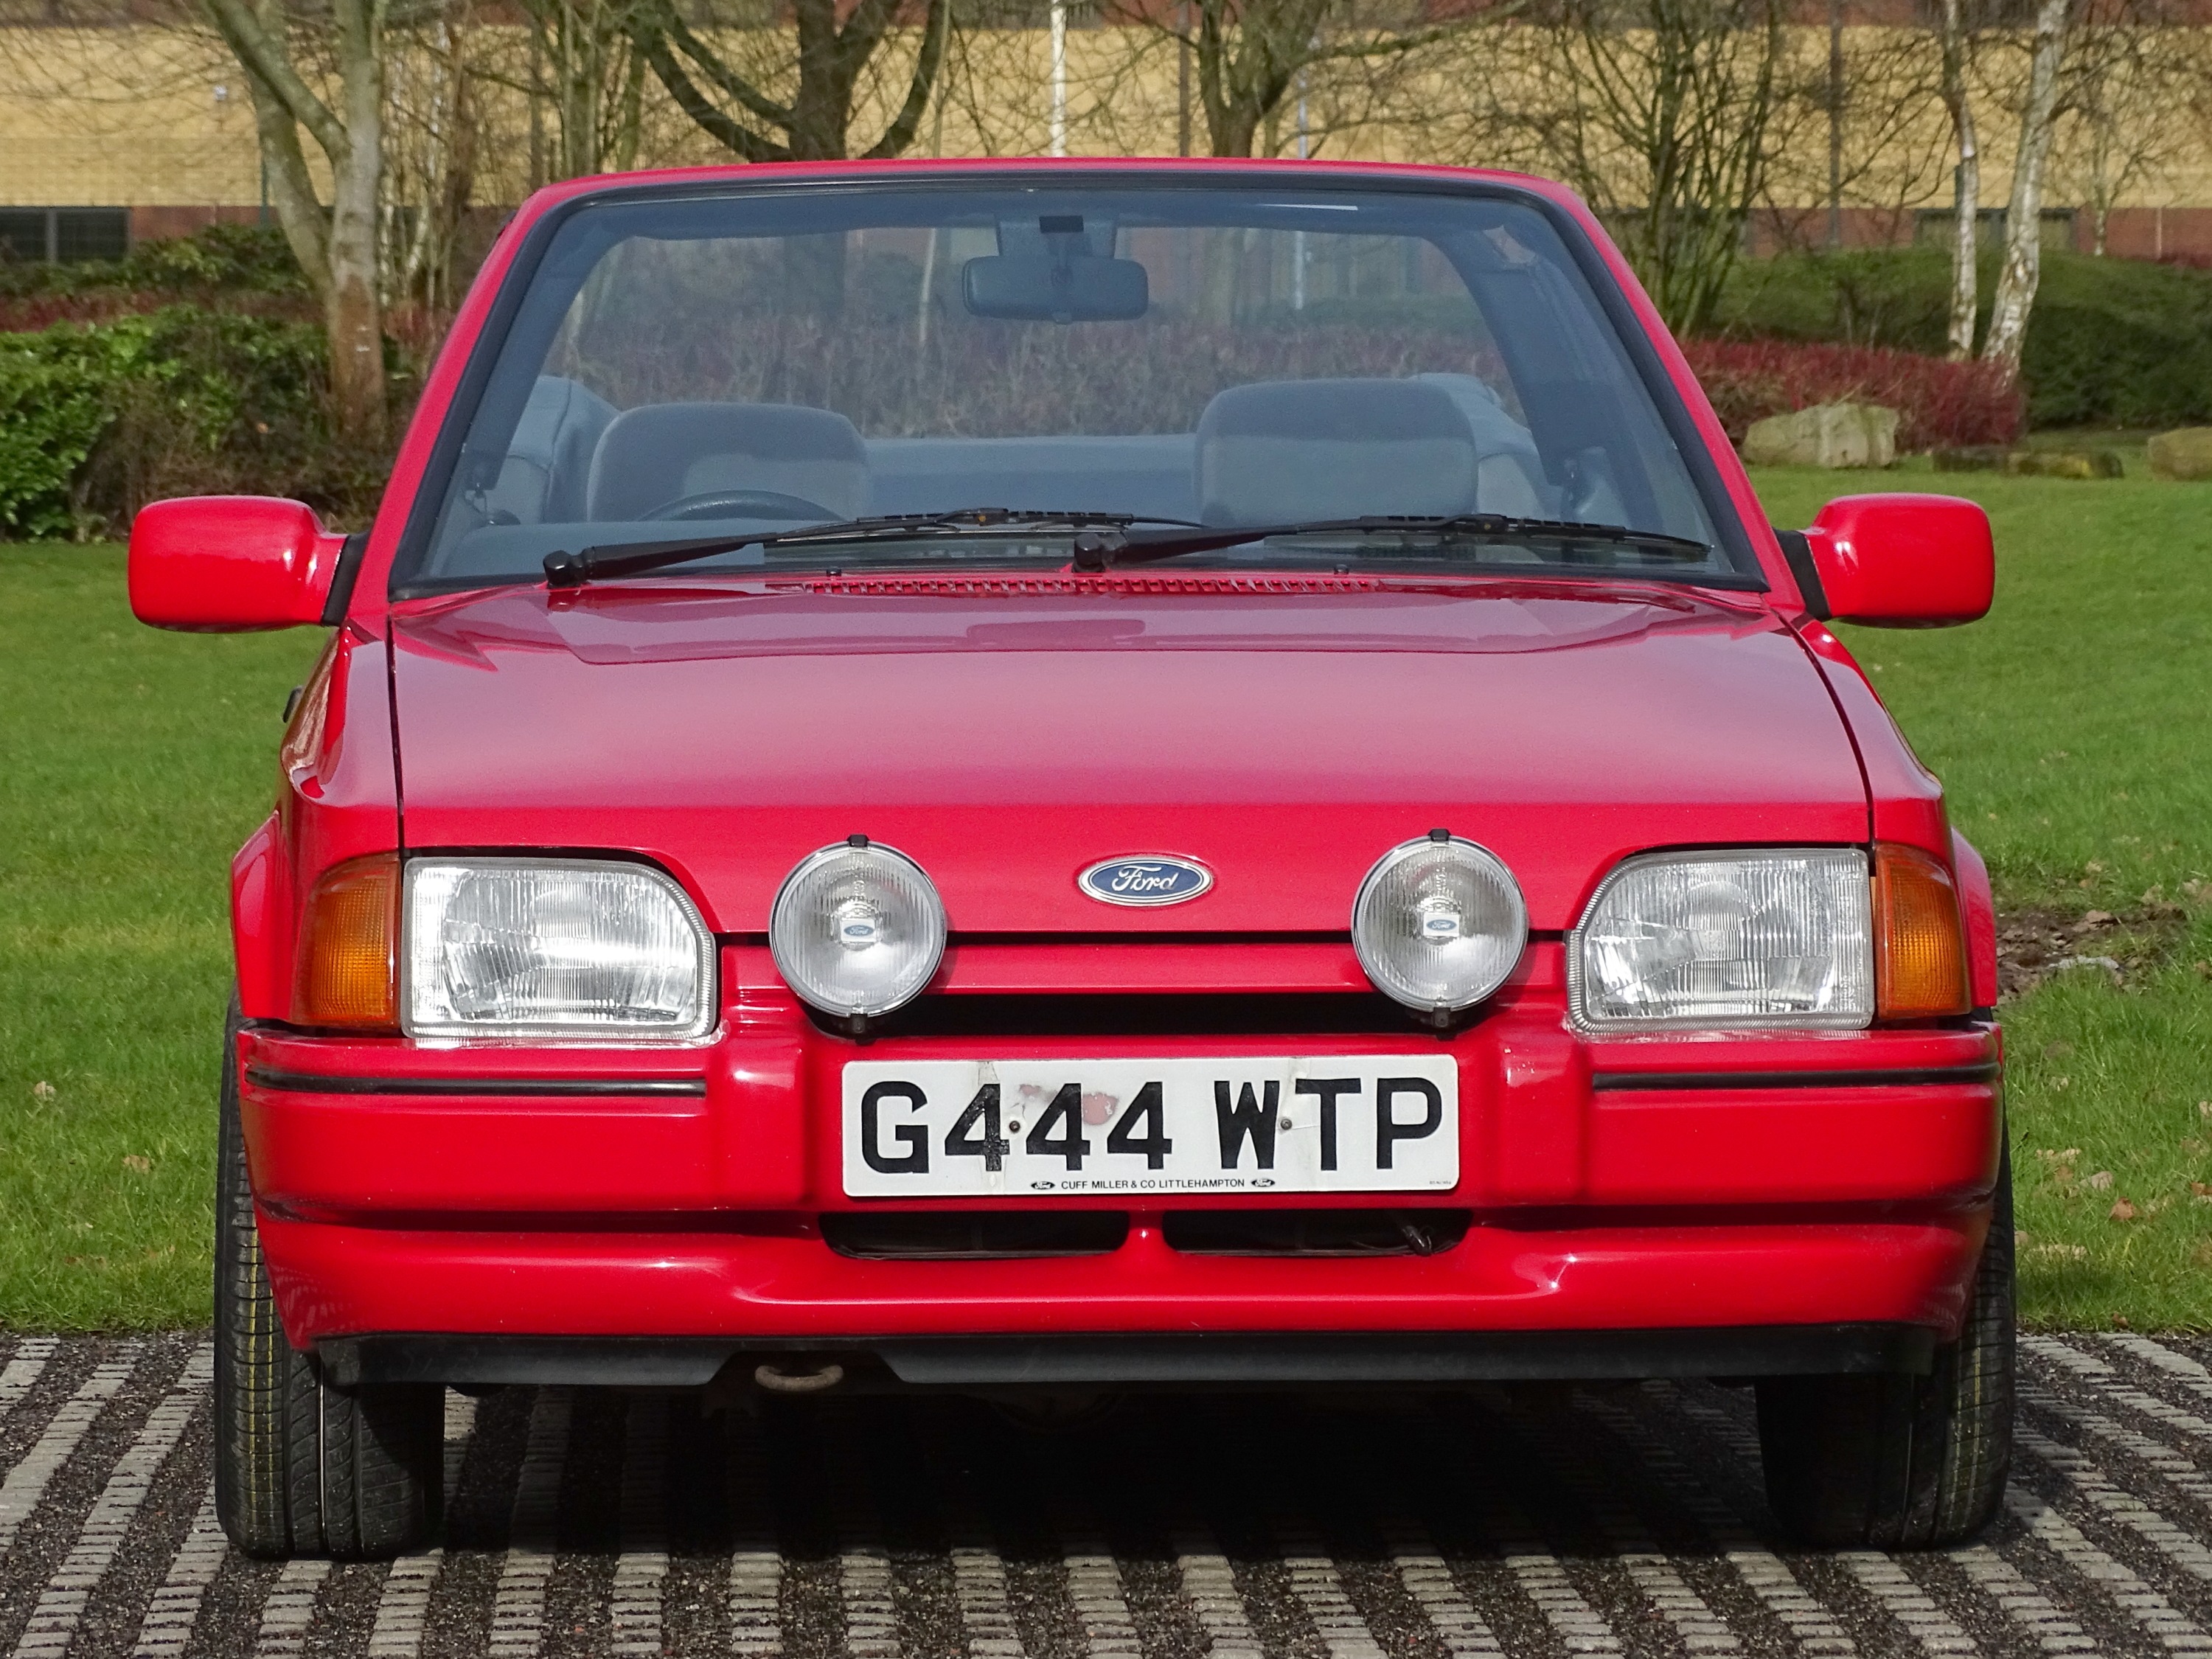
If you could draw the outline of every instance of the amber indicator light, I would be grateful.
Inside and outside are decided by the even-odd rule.
[[[1961,1015],[1970,1011],[1971,999],[1960,908],[1954,878],[1941,862],[1919,848],[1879,843],[1875,848],[1875,933],[1878,1018],[1892,1020],[1919,1019]]]
[[[293,1021],[302,1025],[367,1030],[397,1030],[395,975],[400,860],[396,854],[383,854],[342,863],[325,873],[313,889],[301,931],[294,998]]]

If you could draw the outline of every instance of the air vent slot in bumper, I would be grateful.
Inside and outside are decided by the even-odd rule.
[[[1471,1211],[1446,1209],[1270,1209],[1171,1211],[1163,1218],[1165,1243],[1179,1252],[1206,1255],[1358,1257],[1436,1255],[1453,1249],[1463,1240],[1471,1222]]]
[[[1110,1253],[1121,1248],[1128,1231],[1128,1216],[1121,1212],[1067,1210],[1064,1211],[967,1211],[829,1212],[819,1218],[823,1236],[833,1249],[846,1256],[872,1260],[986,1260],[1080,1256]]]

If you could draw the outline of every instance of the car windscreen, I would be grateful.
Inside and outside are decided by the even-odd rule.
[[[1406,563],[1641,572],[1674,580],[1757,586],[1756,568],[1723,537],[1671,424],[1586,272],[1546,211],[1514,194],[1248,181],[1107,182],[1072,178],[738,189],[678,197],[618,192],[568,209],[542,242],[494,353],[443,475],[443,498],[402,554],[393,582],[402,593],[537,577],[550,553],[693,538],[781,534],[685,568],[1066,562],[1072,528],[872,535],[813,551],[781,532],[820,525],[976,510],[1174,526],[1370,525],[1206,550],[1184,562],[1217,567]],[[1635,538],[1407,532],[1380,520],[1480,518],[1488,524],[1611,526],[1672,542],[1661,552]]]

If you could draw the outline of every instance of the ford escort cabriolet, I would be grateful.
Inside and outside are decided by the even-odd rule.
[[[1717,1377],[1753,1387],[1771,1509],[1796,1537],[1842,1547],[1952,1544],[1996,1513],[2009,1462],[2014,1291],[1991,898],[1984,869],[1829,621],[1917,628],[1971,621],[1990,605],[1994,556],[1982,511],[1944,496],[1847,495],[1801,532],[1774,531],[1682,356],[1592,214],[1559,187],[1511,175],[1389,166],[1066,161],[751,167],[580,179],[538,194],[502,232],[435,362],[372,527],[341,537],[296,501],[209,497],[149,506],[131,540],[131,603],[157,627],[333,630],[287,721],[275,808],[233,866],[237,1000],[222,1051],[216,1256],[216,1494],[228,1535],[252,1554],[389,1555],[438,1525],[443,1390],[527,1382],[710,1389],[720,1399],[958,1390],[1040,1411],[1148,1389],[1445,1389],[1570,1379]]]

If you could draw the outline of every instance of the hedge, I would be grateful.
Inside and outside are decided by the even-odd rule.
[[[2021,362],[2028,422],[2036,427],[2094,425],[2163,428],[2212,422],[2212,272],[2164,264],[2047,252]],[[1948,254],[1939,248],[1905,248],[1785,256],[1741,264],[1715,319],[1717,335],[1887,347],[1939,356],[1944,351],[1950,276]],[[1994,252],[1984,261],[1980,285],[1984,325],[1997,274]]]
[[[1900,411],[1897,447],[1905,453],[1950,447],[2011,444],[2021,432],[2025,399],[2017,387],[2006,386],[1995,371],[1978,362],[1954,363],[1942,358],[1889,349],[1768,340],[1746,342],[1694,339],[1683,343],[1686,355],[1732,440],[1741,444],[1749,426],[1758,419],[1826,402],[1873,402]]]
[[[312,325],[173,304],[151,313],[88,325],[59,324],[33,333],[0,333],[0,538],[48,538],[123,530],[138,503],[166,495],[243,490],[298,496],[338,519],[365,517],[381,476],[384,453],[333,431],[327,410],[326,349],[321,331]]]

